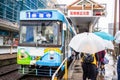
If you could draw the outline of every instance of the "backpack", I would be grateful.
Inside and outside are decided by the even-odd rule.
[[[83,57],[83,62],[86,63],[90,63],[94,61],[94,58],[92,54],[86,53],[85,53]]]

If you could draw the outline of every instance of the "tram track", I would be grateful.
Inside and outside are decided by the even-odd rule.
[[[2,60],[0,60],[1,66],[0,64],[0,68],[6,66],[13,65],[11,64],[16,64],[16,57],[14,58]]]
[[[0,80],[17,80],[23,75],[18,74],[18,70],[17,69],[12,71],[11,71],[7,73],[3,74],[0,76]]]
[[[0,69],[0,80],[18,80],[22,75],[18,73],[18,68],[19,66],[16,61],[16,56],[17,58],[16,54],[0,54],[0,64],[1,62]]]
[[[16,53],[12,54],[8,53],[10,54],[0,54],[0,64],[1,62],[0,68],[6,66],[13,64],[16,64],[17,62],[16,63],[17,55]]]
[[[18,65],[17,64],[14,64],[6,66],[0,68],[0,80],[15,80],[19,79],[22,75],[18,73]]]
[[[18,79],[19,80],[51,80],[51,77],[45,77],[41,76],[29,75],[25,75]]]
[[[17,64],[13,64],[11,65],[5,66],[0,68],[0,76],[1,76],[10,72],[18,70],[18,65]]]

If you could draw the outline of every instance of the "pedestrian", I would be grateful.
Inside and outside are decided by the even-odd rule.
[[[77,59],[75,60],[79,60],[79,52],[76,51],[72,48],[71,47],[72,55],[71,57]]]
[[[120,80],[120,56],[118,57],[117,66],[117,70],[118,80]]]
[[[75,55],[75,59],[78,60],[79,60],[79,52],[78,52],[74,50]]]
[[[97,72],[98,64],[98,57],[96,53],[91,55],[93,57],[93,61],[89,63],[85,63],[84,59],[85,60],[84,58],[85,54],[88,54],[86,53],[81,53],[81,64],[83,71],[83,80],[88,80],[86,79],[95,80],[97,79],[98,70]]]
[[[97,53],[98,55],[98,65],[100,70],[100,74],[103,75],[105,74],[105,66],[104,68],[105,62],[104,64],[104,59],[106,52],[107,51],[103,50]]]

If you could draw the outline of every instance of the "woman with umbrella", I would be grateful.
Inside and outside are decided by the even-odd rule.
[[[88,54],[92,54],[93,58],[94,58],[93,62],[92,62],[88,64],[84,63],[84,60],[80,60],[82,61],[83,75],[83,80],[87,80],[85,79],[88,78],[92,80],[96,80],[97,72],[98,63],[96,62],[98,61],[96,53],[103,50],[105,50],[104,40],[98,36],[93,33],[85,32],[83,33],[77,34],[77,35],[73,37],[69,44],[69,46],[75,50],[75,51],[79,52],[83,52],[85,54],[90,53]],[[96,54],[93,54],[91,53],[95,53]],[[82,53],[81,56],[82,57]],[[82,59],[84,58],[80,58]],[[88,74],[89,73],[91,74]]]
[[[85,53],[81,53],[81,63],[83,71],[83,80],[86,80],[87,78],[91,80],[96,80],[98,72],[97,68],[98,70],[98,57],[96,53],[94,54]],[[86,54],[87,56],[85,60],[85,58]]]

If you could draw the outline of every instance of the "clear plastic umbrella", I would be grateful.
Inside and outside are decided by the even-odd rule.
[[[90,54],[95,53],[106,49],[105,48],[104,40],[98,36],[93,33],[89,33],[85,32],[86,33],[82,33],[78,34],[72,38],[69,44],[70,47],[74,49],[74,50],[78,52],[90,53],[92,53]]]
[[[115,41],[118,45],[120,42],[120,31],[118,31],[119,32],[116,32],[115,37]]]

